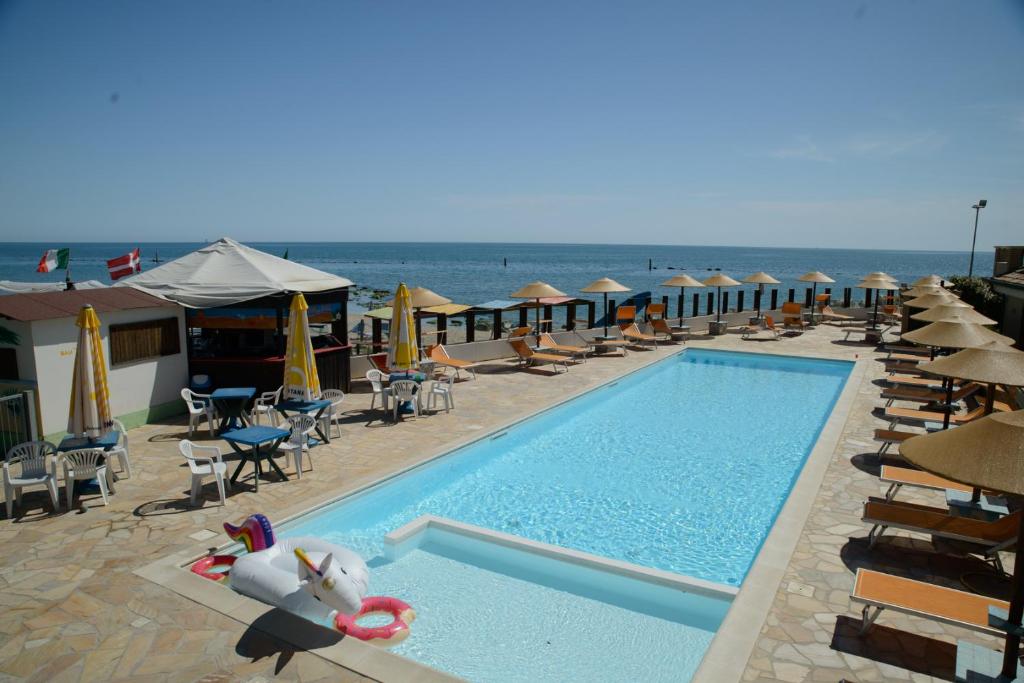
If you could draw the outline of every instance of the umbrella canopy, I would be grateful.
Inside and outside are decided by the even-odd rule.
[[[705,285],[698,280],[687,274],[679,274],[661,283],[662,286],[671,287],[679,287],[683,288],[688,287],[704,287]]]
[[[867,277],[861,282],[855,285],[856,288],[878,290],[892,290],[897,288],[894,281],[883,278],[875,277]]]
[[[994,325],[998,322],[979,313],[963,302],[951,302],[933,307],[911,316],[912,319],[928,322],[955,322],[959,321],[987,325]]]
[[[928,346],[960,349],[979,346],[989,342],[996,342],[1008,345],[1013,344],[1014,340],[994,332],[979,324],[964,322],[934,322],[919,329],[902,334],[903,339]]]
[[[993,341],[976,347],[966,348],[956,353],[918,366],[920,370],[932,374],[988,384],[1000,384],[1008,386],[1024,386],[1024,353],[1012,347],[998,342]]]
[[[308,314],[308,305],[302,293],[296,293],[292,300],[289,313],[289,324],[285,360],[284,384],[283,397],[288,400],[311,401],[320,395],[320,383],[309,329]]]
[[[992,414],[954,429],[920,436],[904,441],[899,448],[900,454],[910,462],[933,474],[982,489],[992,490],[1016,496],[1024,496],[1024,410]],[[1017,548],[1012,584],[1013,590],[1007,622],[1012,626],[1019,626],[1024,612],[1024,561],[1021,557],[1020,548],[1024,547],[1024,524],[1019,524]],[[1001,680],[1011,680],[1017,674],[1020,638],[1012,627],[1006,638]]]
[[[624,292],[631,291],[629,288],[609,278],[606,277],[596,280],[579,291],[590,293],[601,293]]]
[[[909,308],[926,309],[930,308],[953,301],[957,301],[958,297],[951,293],[946,292],[942,294],[936,293],[928,294],[914,298],[904,302],[904,306]]]
[[[867,274],[864,279],[867,280],[872,280],[876,279],[887,280],[895,283],[898,281],[894,277],[884,272],[878,271]]]
[[[545,297],[566,296],[565,293],[542,281],[535,281],[524,286],[524,287],[510,295],[512,298],[533,299],[537,299]]]
[[[763,271],[759,271],[743,279],[742,282],[746,283],[761,284],[780,284],[780,281]]]
[[[400,283],[395,294],[393,312],[390,328],[388,354],[387,361],[389,368],[404,370],[414,369],[418,366],[418,353],[412,302],[410,292],[404,283]]]
[[[450,304],[451,300],[444,297],[428,289],[421,287],[416,287],[409,290],[411,305],[413,309],[418,309]],[[387,302],[387,305],[394,306],[394,298]]]
[[[112,425],[106,367],[100,334],[100,322],[93,308],[87,304],[81,310],[75,323],[80,329],[75,355],[74,369],[67,431],[74,436],[96,438],[102,436]]]
[[[941,286],[943,280],[939,275],[932,274],[919,278],[912,283],[912,287],[926,286],[931,285]]]
[[[702,281],[705,286],[710,286],[717,287],[716,323],[720,322],[721,311],[722,307],[721,300],[721,288],[725,287],[740,286],[740,282],[722,273],[718,273]]]
[[[798,280],[803,282],[820,283],[833,283],[836,281],[820,271],[811,271],[799,277]]]
[[[941,295],[952,294],[949,291],[937,285],[919,285],[902,292],[901,294],[904,299],[911,299],[931,294],[937,294]]]

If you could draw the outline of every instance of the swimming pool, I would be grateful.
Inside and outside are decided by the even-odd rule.
[[[584,395],[525,422],[301,518],[281,529],[281,536],[314,535],[355,549],[371,564],[371,593],[398,596],[422,610],[411,637],[394,651],[441,669],[478,680],[495,680],[494,671],[542,656],[521,630],[507,625],[525,617],[566,612],[550,586],[538,594],[511,572],[484,568],[423,551],[392,561],[384,555],[384,535],[423,515],[434,515],[536,541],[731,586],[741,584],[852,370],[852,363],[690,349]],[[718,623],[681,614],[658,623],[624,629],[622,639],[593,637],[576,649],[581,662],[610,653],[621,659],[646,656],[634,635],[654,628],[699,660]],[[483,619],[476,625],[459,621],[441,605],[476,604],[485,594],[534,596],[525,608],[503,620]],[[602,620],[603,606],[573,602],[573,613]],[[667,680],[687,680],[693,667],[680,665]],[[468,633],[448,641],[438,635],[462,628]],[[550,652],[565,667],[565,653]]]

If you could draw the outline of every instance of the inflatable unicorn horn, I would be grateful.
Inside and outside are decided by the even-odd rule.
[[[296,547],[293,552],[299,560],[298,565],[299,585],[317,599],[329,607],[343,614],[355,614],[360,610],[366,587],[350,577],[342,566],[334,561],[333,553],[328,553],[317,566],[301,547]]]

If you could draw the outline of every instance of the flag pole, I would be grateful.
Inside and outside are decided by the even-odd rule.
[[[71,278],[71,265],[70,267],[71,253],[69,248],[68,250],[68,258],[65,270],[66,272],[65,281],[66,287],[66,291],[75,290],[74,283]]]

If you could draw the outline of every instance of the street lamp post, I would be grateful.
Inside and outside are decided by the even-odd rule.
[[[974,205],[972,207],[976,212],[973,235],[968,277],[971,277],[973,273],[973,265],[977,230],[980,210],[987,206],[987,199],[981,199]]]

